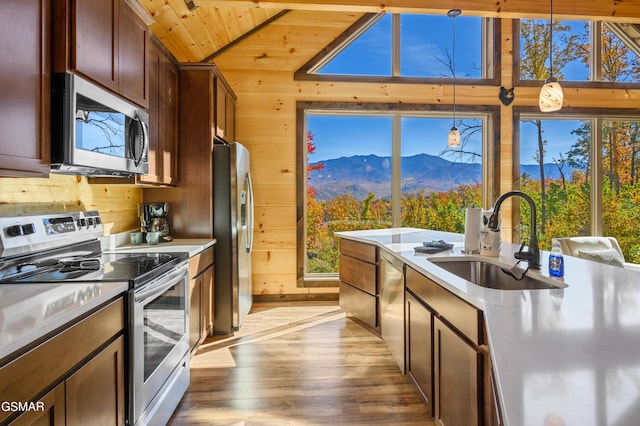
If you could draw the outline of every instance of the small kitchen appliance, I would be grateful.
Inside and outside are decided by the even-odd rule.
[[[79,175],[117,177],[129,177],[148,173],[148,153],[149,149],[148,126],[149,117],[146,111],[76,75],[67,73],[52,73],[51,78],[51,124],[51,171],[55,173]]]
[[[159,232],[160,234],[160,242],[172,241],[169,230],[168,214],[169,208],[168,203],[162,202],[155,202],[153,203],[143,203],[138,205],[138,212],[140,220],[140,230],[145,234]]]
[[[129,288],[126,294],[127,342],[126,346],[127,380],[126,425],[166,424],[190,383],[188,268],[188,253],[146,253],[141,250],[131,253],[101,251],[102,221],[97,211],[88,211],[12,217],[0,217],[0,295],[4,297],[2,284],[23,284],[35,289],[47,284],[75,283],[82,292],[64,295],[64,301],[48,290],[39,299],[44,306],[31,306],[30,309],[40,309],[45,312],[54,311],[64,304],[75,303],[73,298],[84,297],[102,283],[109,282],[127,283]],[[0,319],[5,314],[0,306]],[[23,310],[26,316],[29,310]]]

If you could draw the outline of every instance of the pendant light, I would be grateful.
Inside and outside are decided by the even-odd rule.
[[[460,145],[460,141],[461,137],[456,125],[456,78],[455,55],[456,34],[455,27],[455,18],[461,14],[461,9],[452,9],[447,12],[447,16],[453,19],[453,36],[452,59],[453,83],[453,122],[452,126],[448,135],[448,147],[456,147]]]
[[[542,112],[552,112],[560,110],[563,104],[563,90],[558,81],[553,75],[553,9],[552,0],[550,0],[550,11],[549,34],[549,76],[545,81],[541,89],[539,96],[539,107]]]

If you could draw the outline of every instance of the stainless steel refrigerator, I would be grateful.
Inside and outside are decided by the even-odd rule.
[[[239,329],[252,306],[251,256],[253,241],[254,215],[253,198],[250,169],[250,152],[238,142],[228,144],[214,144],[213,151],[213,209],[214,213],[213,222],[215,243],[214,322],[214,334],[231,334]]]

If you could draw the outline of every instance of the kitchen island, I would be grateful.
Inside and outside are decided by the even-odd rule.
[[[433,257],[484,257],[462,254],[463,239],[461,235],[410,228],[336,233],[340,238],[375,245],[466,302],[482,311],[502,422],[506,425],[539,426],[550,424],[583,425],[636,424],[640,411],[640,286],[640,275],[636,272],[565,255],[565,276],[559,280],[558,288],[542,290],[498,290],[481,287],[446,271],[428,260]],[[414,248],[423,242],[442,239],[454,243],[454,249],[432,255],[415,253]],[[503,243],[500,257],[484,259],[509,265],[515,264],[514,254],[519,245]],[[529,275],[548,281],[548,252],[542,251],[541,271],[529,271]]]

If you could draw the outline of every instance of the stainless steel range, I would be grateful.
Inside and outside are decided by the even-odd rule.
[[[126,253],[102,252],[99,238],[103,233],[101,220],[97,211],[0,218],[0,283],[49,283],[74,282],[84,286],[102,282],[128,282],[127,305],[127,360],[128,392],[127,425],[165,425],[189,385],[188,257],[187,253]]]

